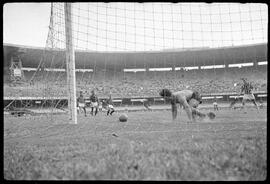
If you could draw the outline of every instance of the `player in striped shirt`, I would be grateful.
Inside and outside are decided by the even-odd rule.
[[[245,113],[246,113],[245,109],[245,105],[246,101],[250,100],[251,101],[252,101],[254,105],[255,105],[257,110],[259,110],[257,103],[256,103],[254,94],[252,93],[253,87],[251,83],[252,82],[246,82],[248,81],[244,78],[241,78],[241,79],[243,82],[243,84],[241,88],[241,92],[239,93],[243,93],[242,108],[242,110],[243,108]]]

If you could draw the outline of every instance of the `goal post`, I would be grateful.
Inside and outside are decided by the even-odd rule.
[[[68,101],[68,105],[69,119],[73,124],[77,124],[77,118],[76,99],[76,84],[75,65],[75,55],[73,43],[72,26],[72,4],[70,3],[66,3],[64,4],[65,16],[65,25],[66,45],[66,61],[67,81],[67,85]]]

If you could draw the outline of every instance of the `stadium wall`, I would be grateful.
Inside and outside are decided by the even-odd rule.
[[[51,107],[52,107],[53,104],[56,108],[65,108],[67,105],[67,98],[46,98],[46,99],[42,97],[38,98],[39,97],[22,97],[24,98],[16,97],[18,98],[12,97],[4,97],[4,107],[11,106],[18,108],[29,107],[33,108],[37,108],[44,107],[42,108]],[[162,105],[169,104],[170,102],[163,99],[164,98],[156,97],[139,97],[137,98],[115,98],[114,97],[113,102],[115,106],[133,106],[142,105],[144,101],[145,102],[149,102],[150,105]],[[228,103],[234,99],[238,94],[234,93],[220,94],[216,93],[218,94],[202,95],[203,104],[204,103],[213,103],[213,102],[215,98],[217,99],[219,103]],[[255,98],[258,100],[267,101],[267,92],[263,91],[259,92],[254,93]],[[86,99],[87,105],[91,104],[90,103],[89,99]],[[106,98],[99,98],[102,100],[106,100]],[[241,95],[240,98],[242,97]]]

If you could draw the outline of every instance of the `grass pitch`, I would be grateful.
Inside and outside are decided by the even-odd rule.
[[[251,107],[246,114],[238,110],[223,110],[216,112],[216,119],[212,121],[206,120],[188,124],[186,114],[182,111],[178,116],[177,120],[173,122],[170,111],[140,112],[128,112],[128,122],[119,122],[118,118],[120,114],[116,113],[112,116],[108,116],[104,113],[93,116],[84,117],[82,113],[78,116],[78,125],[67,124],[65,115],[54,115],[53,122],[51,117],[41,116],[17,117],[4,117],[4,178],[10,180],[36,180],[40,179],[44,180],[103,180],[107,179],[126,180],[262,180],[266,179],[266,124],[267,120],[266,109],[262,109],[259,113]]]

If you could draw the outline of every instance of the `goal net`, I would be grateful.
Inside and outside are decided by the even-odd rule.
[[[266,64],[268,13],[267,5],[256,3],[162,3],[72,3],[72,26],[73,44],[75,51],[76,83],[77,97],[81,90],[86,98],[90,98],[90,92],[94,89],[100,99],[106,99],[111,93],[116,105],[122,106],[127,97],[133,99],[132,104],[138,104],[149,97],[158,98],[158,91],[163,88],[167,88],[173,91],[188,89],[197,90],[203,94],[213,94],[230,93],[238,91],[240,78],[248,78],[254,85],[256,91],[266,90],[267,75]],[[32,88],[36,93],[48,100],[39,107],[65,111],[67,105],[67,88],[68,90],[66,63],[66,44],[64,3],[52,3],[49,30],[46,45],[36,71],[31,78],[34,84]]]

